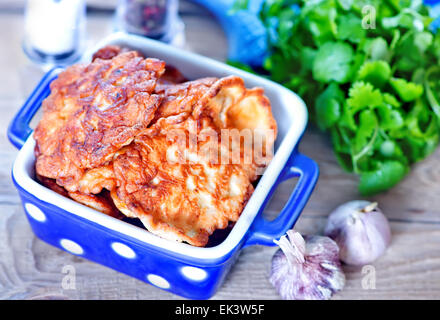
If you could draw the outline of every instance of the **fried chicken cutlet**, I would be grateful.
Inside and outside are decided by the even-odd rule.
[[[248,129],[253,132],[267,133],[267,143],[272,144],[276,133],[276,124],[271,115],[270,105],[260,90],[246,90],[242,79],[238,77],[228,77],[220,79],[209,78],[181,84],[171,88],[158,110],[158,119],[129,145],[121,149],[114,158],[113,167],[119,185],[110,193],[117,208],[127,216],[139,218],[148,230],[165,238],[177,241],[184,241],[196,246],[205,246],[213,231],[227,227],[229,221],[237,221],[254,189],[252,183],[257,179],[257,169],[267,165],[258,163],[251,157],[247,163],[244,155],[254,150],[252,143],[247,145],[241,142],[237,145],[229,144],[231,140],[221,140],[221,129]],[[257,121],[241,122],[235,117],[245,111],[261,117]],[[238,161],[230,161],[234,151],[238,151]],[[195,141],[190,142],[192,136]]]
[[[160,103],[161,99],[154,91],[157,80],[164,71],[165,63],[156,59],[145,59],[134,51],[122,53],[109,60],[97,59],[89,65],[80,64],[69,67],[51,83],[51,93],[43,102],[43,118],[35,129],[34,136],[37,143],[35,151],[36,159],[36,170],[39,175],[54,179],[58,184],[70,192],[99,193],[103,187],[112,190],[114,183],[113,178],[105,166],[110,164],[115,152],[132,141],[134,137],[147,127]],[[85,175],[90,175],[101,181],[90,188],[90,179],[81,183]]]
[[[208,78],[189,81],[176,69],[156,59],[145,59],[137,52],[114,46],[100,49],[94,56],[91,64],[70,67],[52,83],[50,96],[43,103],[44,115],[34,134],[36,142],[36,171],[42,182],[50,188],[88,206],[115,217],[121,213],[128,217],[139,218],[149,231],[161,237],[198,246],[205,246],[210,235],[217,229],[227,228],[228,223],[237,221],[253,191],[253,183],[270,160],[277,127],[271,112],[270,103],[260,88],[246,89],[240,77]],[[222,132],[224,130],[249,130],[253,135],[250,143],[242,137],[222,139]],[[262,150],[258,156],[253,150],[262,145]]]

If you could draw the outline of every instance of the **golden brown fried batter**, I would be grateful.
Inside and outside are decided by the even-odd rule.
[[[37,143],[35,152],[37,174],[55,179],[57,183],[71,192],[84,192],[89,190],[82,190],[79,182],[88,170],[101,167],[110,163],[115,152],[132,141],[135,136],[145,129],[153,118],[161,99],[159,95],[153,93],[158,79],[164,71],[165,63],[156,59],[144,59],[133,51],[120,54],[109,60],[98,59],[88,65],[77,65],[67,68],[51,85],[51,94],[43,103],[44,115],[33,135]],[[95,185],[93,193],[100,192],[100,187]]]
[[[140,219],[150,232],[165,238],[205,247],[210,236],[216,229],[224,229],[232,222],[237,221],[253,191],[253,183],[271,158],[277,127],[271,112],[270,103],[260,88],[246,89],[241,78],[233,76],[222,78],[205,78],[189,81],[176,69],[156,59],[144,59],[140,53],[115,46],[108,46],[95,53],[92,64],[71,66],[51,84],[51,94],[43,103],[43,118],[35,130],[36,171],[40,181],[51,189],[99,211],[117,218],[124,216]],[[254,153],[260,147],[260,154]]]
[[[116,208],[110,196],[108,191],[103,191],[99,194],[88,194],[77,192],[69,192],[62,187],[57,184],[55,180],[45,177],[37,175],[37,179],[46,187],[63,196],[72,198],[72,199],[89,207],[113,217],[120,219],[124,218],[123,217],[122,213]]]
[[[248,162],[252,162],[252,165],[247,165],[246,169],[251,180],[255,181],[259,175],[261,175],[273,156],[273,148],[277,132],[277,125],[272,113],[269,99],[264,94],[264,90],[260,88],[247,89],[242,78],[235,76],[231,76],[220,79],[216,82],[198,104],[192,114],[197,118],[207,113],[212,117],[216,125],[222,129],[228,129],[231,136],[231,148],[241,148],[242,156],[239,163]],[[245,146],[246,141],[243,141],[243,137],[237,140],[237,132],[246,137],[252,136],[252,140],[247,142],[251,145]],[[251,157],[251,161],[247,160]]]
[[[127,216],[139,218],[148,230],[162,237],[178,241],[185,241],[196,246],[205,246],[209,237],[216,229],[224,229],[230,221],[237,221],[253,190],[252,182],[256,179],[258,167],[267,165],[255,163],[252,157],[247,164],[244,158],[245,154],[253,151],[253,144],[228,145],[229,140],[221,140],[221,129],[273,130],[276,135],[276,124],[271,114],[270,105],[259,89],[247,90],[242,80],[236,76],[220,79],[204,79],[173,86],[163,92],[166,97],[157,111],[156,121],[130,144],[119,151],[114,158],[113,166],[118,186],[111,194],[116,206]],[[263,118],[246,123],[234,118],[244,112],[242,109]],[[240,148],[238,164],[228,160],[234,147]],[[191,145],[190,137],[198,137]],[[226,162],[221,162],[222,156],[226,155]],[[270,137],[272,143],[274,138]]]
[[[178,69],[171,65],[167,64],[164,72],[157,83],[162,84],[175,84],[182,83],[189,80],[184,77],[184,76]],[[116,45],[107,45],[94,53],[92,57],[92,61],[95,61],[97,59],[105,59],[103,60],[111,59],[120,54],[120,53],[133,51],[125,47],[121,47]],[[135,53],[140,56],[144,56],[138,51]]]
[[[151,123],[155,123],[159,119],[181,114],[183,113],[187,115],[192,112],[194,106],[208,91],[211,87],[218,79],[216,78],[204,78],[193,81],[190,81],[178,84],[163,83],[159,83],[156,88],[155,92],[161,96],[162,100],[160,105],[156,112],[154,119]]]
[[[124,52],[127,52],[132,51],[125,47],[121,47],[116,45],[108,45],[104,47],[103,47],[93,54],[92,58],[92,62],[96,60],[97,59],[107,60],[111,59]],[[141,56],[139,52],[135,52],[138,54],[137,55]]]
[[[228,221],[236,221],[241,213],[253,189],[245,169],[240,165],[212,163],[210,158],[180,143],[181,133],[185,131],[185,138],[194,133],[200,137],[209,130],[216,131],[213,123],[207,118],[199,122],[188,117],[185,121],[166,126],[166,129],[151,135],[143,134],[135,138],[133,143],[119,151],[115,158],[113,166],[119,185],[111,195],[117,207],[127,216],[139,218],[148,230],[165,238],[180,241],[184,241],[197,246],[205,246],[209,236],[217,229],[223,229],[228,225]],[[201,150],[211,142],[208,138],[207,141],[198,141],[196,149]],[[168,131],[178,129],[179,134],[173,137]]]
[[[115,206],[110,196],[108,191],[104,190],[100,194],[94,195],[96,194],[89,194],[78,192],[69,192],[69,196],[74,200],[87,206],[98,211],[106,214],[115,218],[122,219],[123,215]]]

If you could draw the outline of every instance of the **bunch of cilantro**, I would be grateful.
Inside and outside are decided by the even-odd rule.
[[[299,94],[309,106],[311,117],[319,128],[329,132],[336,157],[343,168],[360,176],[359,190],[362,195],[369,195],[389,189],[401,180],[409,171],[411,164],[424,158],[432,152],[439,142],[440,126],[440,107],[437,93],[440,89],[440,73],[438,65],[440,54],[440,36],[430,30],[431,19],[428,8],[421,1],[411,0],[360,1],[354,0],[265,0],[258,15],[266,29],[270,51],[263,66],[269,77]],[[247,1],[239,1],[244,7]]]

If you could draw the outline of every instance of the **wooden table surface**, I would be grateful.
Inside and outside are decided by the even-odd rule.
[[[0,177],[0,299],[29,299],[52,298],[89,299],[177,299],[181,298],[102,266],[64,252],[41,241],[34,236],[25,217],[19,198],[10,177],[10,171],[17,152],[7,140],[6,129],[11,118],[40,78],[43,72],[25,57],[21,48],[23,32],[23,14],[20,4],[15,1],[0,0]],[[374,263],[376,279],[375,289],[363,289],[362,281],[366,275],[361,269],[344,267],[347,282],[343,291],[335,295],[333,299],[440,299],[440,165],[440,148],[432,156],[415,166],[407,178],[395,188],[371,199],[378,202],[391,222],[393,236],[391,245],[386,254]],[[336,161],[327,136],[310,127],[301,142],[300,151],[319,162],[321,173],[318,184],[295,228],[302,233],[321,234],[328,214],[339,204],[358,198],[356,177],[341,170]],[[229,274],[224,284],[213,299],[279,299],[268,279],[271,258],[276,248],[253,246],[243,250],[237,262]],[[209,13],[193,4],[182,0],[180,12],[186,26],[187,49],[220,60],[226,59],[227,42],[220,27]],[[92,44],[111,32],[111,10],[95,10],[88,13],[88,43]],[[281,210],[296,181],[286,181],[277,191],[266,211],[268,215],[275,215]],[[67,265],[74,266],[77,287],[73,290],[63,290],[61,284],[64,275],[63,268]]]

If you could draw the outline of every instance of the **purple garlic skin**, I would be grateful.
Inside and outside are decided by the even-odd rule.
[[[337,245],[334,241],[327,237],[321,236],[306,236],[303,238],[299,233],[289,230],[286,236],[281,237],[280,241],[276,241],[280,248],[275,254],[272,259],[271,275],[269,280],[276,289],[281,297],[286,300],[325,300],[330,299],[334,292],[341,291],[345,284],[345,276],[341,268],[339,257],[339,250]]]
[[[325,234],[334,240],[338,244],[340,251],[340,260],[347,264],[357,266],[362,266],[371,263],[383,254],[390,243],[391,239],[391,230],[387,219],[379,209],[376,203],[372,203],[367,201],[359,200],[357,201],[351,201],[336,208],[329,216],[325,230]]]

